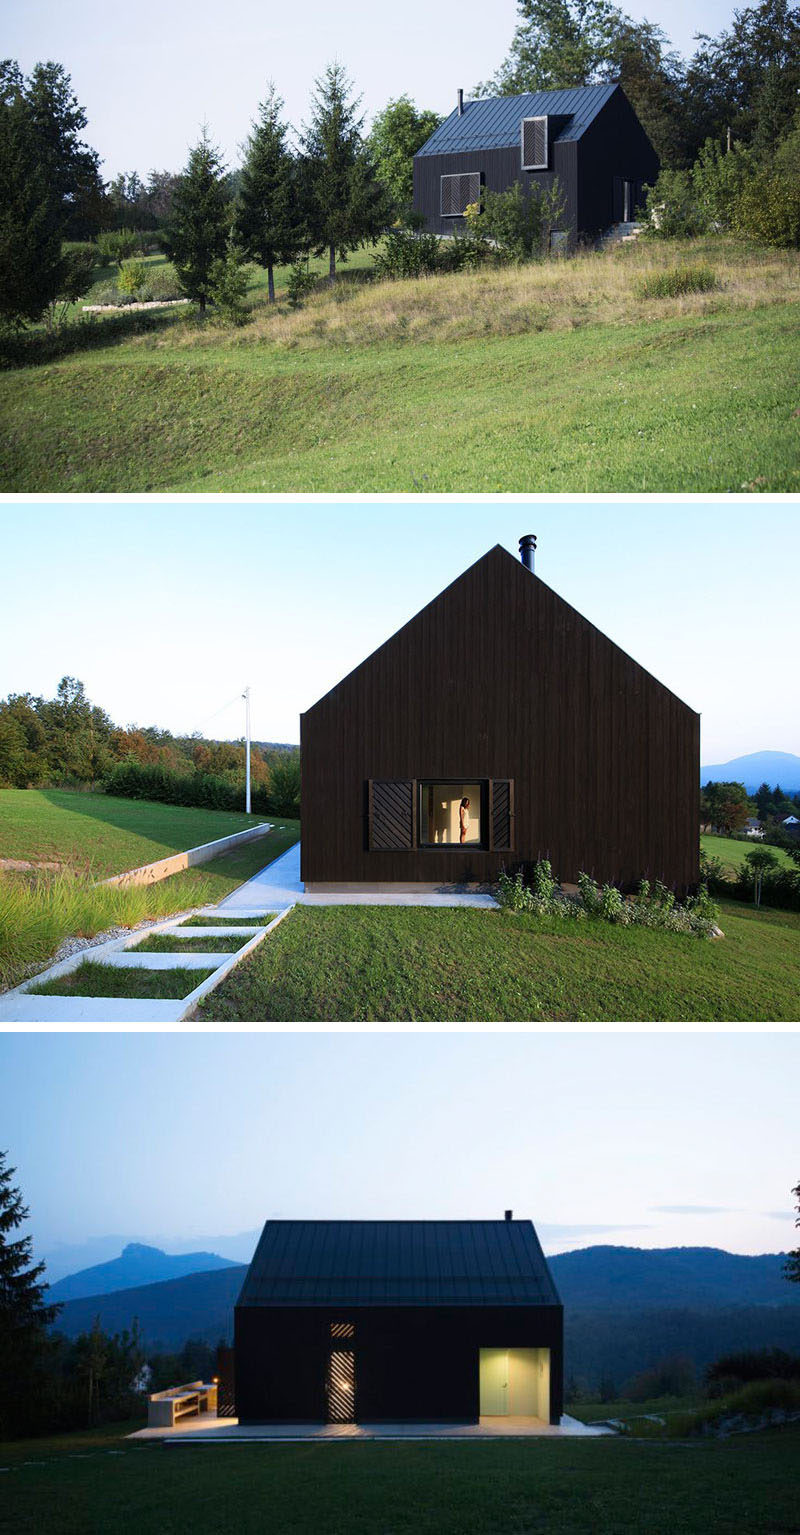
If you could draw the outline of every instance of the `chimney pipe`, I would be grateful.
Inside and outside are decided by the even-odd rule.
[[[507,1209],[504,1213],[506,1222],[512,1221],[513,1217],[513,1210]]]
[[[534,570],[534,556],[537,543],[536,536],[531,533],[520,538],[519,543],[520,558],[525,568],[533,572]]]
[[[463,115],[464,109],[464,95],[463,88],[458,88],[457,95],[457,111],[459,116]]]

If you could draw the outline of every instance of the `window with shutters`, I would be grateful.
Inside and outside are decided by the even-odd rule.
[[[440,210],[442,217],[462,217],[468,207],[480,201],[481,189],[481,173],[476,171],[462,173],[441,175]]]
[[[371,851],[408,851],[462,846],[471,849],[506,851],[514,847],[514,808],[512,779],[369,780],[368,785],[369,847]]]
[[[548,119],[546,115],[522,119],[521,128],[521,144],[522,168],[526,170],[548,170],[549,144]]]

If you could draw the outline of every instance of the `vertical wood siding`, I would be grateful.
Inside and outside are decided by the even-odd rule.
[[[548,856],[559,879],[573,883],[581,870],[628,886],[645,875],[683,891],[699,878],[699,717],[499,545],[467,571],[302,717],[302,878],[308,882],[441,881],[494,878],[503,865]],[[514,784],[514,853],[445,845],[412,851],[369,851],[367,787],[371,779],[509,780]]]

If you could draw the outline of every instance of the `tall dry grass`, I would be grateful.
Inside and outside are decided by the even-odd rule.
[[[187,878],[179,874],[153,885],[129,888],[95,885],[89,875],[63,869],[55,873],[41,872],[31,875],[0,873],[0,989],[14,986],[50,961],[62,942],[68,938],[90,938],[112,927],[130,928],[149,918],[157,919],[213,900],[212,886],[192,873]]]
[[[575,329],[596,324],[630,325],[657,318],[706,315],[728,309],[800,300],[800,252],[765,249],[719,235],[689,242],[649,241],[519,266],[482,267],[479,271],[395,281],[341,281],[313,292],[301,310],[292,311],[283,300],[273,307],[257,304],[248,323],[240,330],[198,325],[192,319],[157,338],[143,338],[143,344],[160,347],[269,345],[280,350],[360,347],[379,343],[430,342],[445,344],[470,338],[521,334],[533,331]],[[652,297],[648,292],[660,283],[647,283],[669,269],[701,263],[710,269],[718,285],[708,291]]]

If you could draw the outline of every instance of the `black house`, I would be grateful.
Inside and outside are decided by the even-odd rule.
[[[563,1410],[563,1309],[531,1221],[513,1219],[510,1210],[503,1221],[267,1221],[235,1308],[235,1405],[240,1422],[477,1422],[484,1417],[537,1419],[557,1425]]]
[[[699,716],[575,610],[533,572],[532,535],[521,540],[522,561],[496,545],[301,716],[302,806],[301,873],[307,890],[384,885],[424,890],[446,883],[491,883],[506,869],[547,857],[561,882],[575,883],[581,871],[630,889],[644,876],[683,892],[699,880],[697,785],[699,781]]]
[[[645,184],[653,184],[659,172],[659,159],[622,88],[616,83],[466,101],[459,91],[458,106],[414,156],[414,210],[424,216],[426,228],[439,234],[452,234],[463,222],[464,209],[478,201],[484,188],[501,193],[518,181],[528,193],[534,184],[549,190],[557,178],[564,205],[559,229],[551,233],[551,245],[574,245],[580,236],[592,239],[612,226],[632,220]]]

